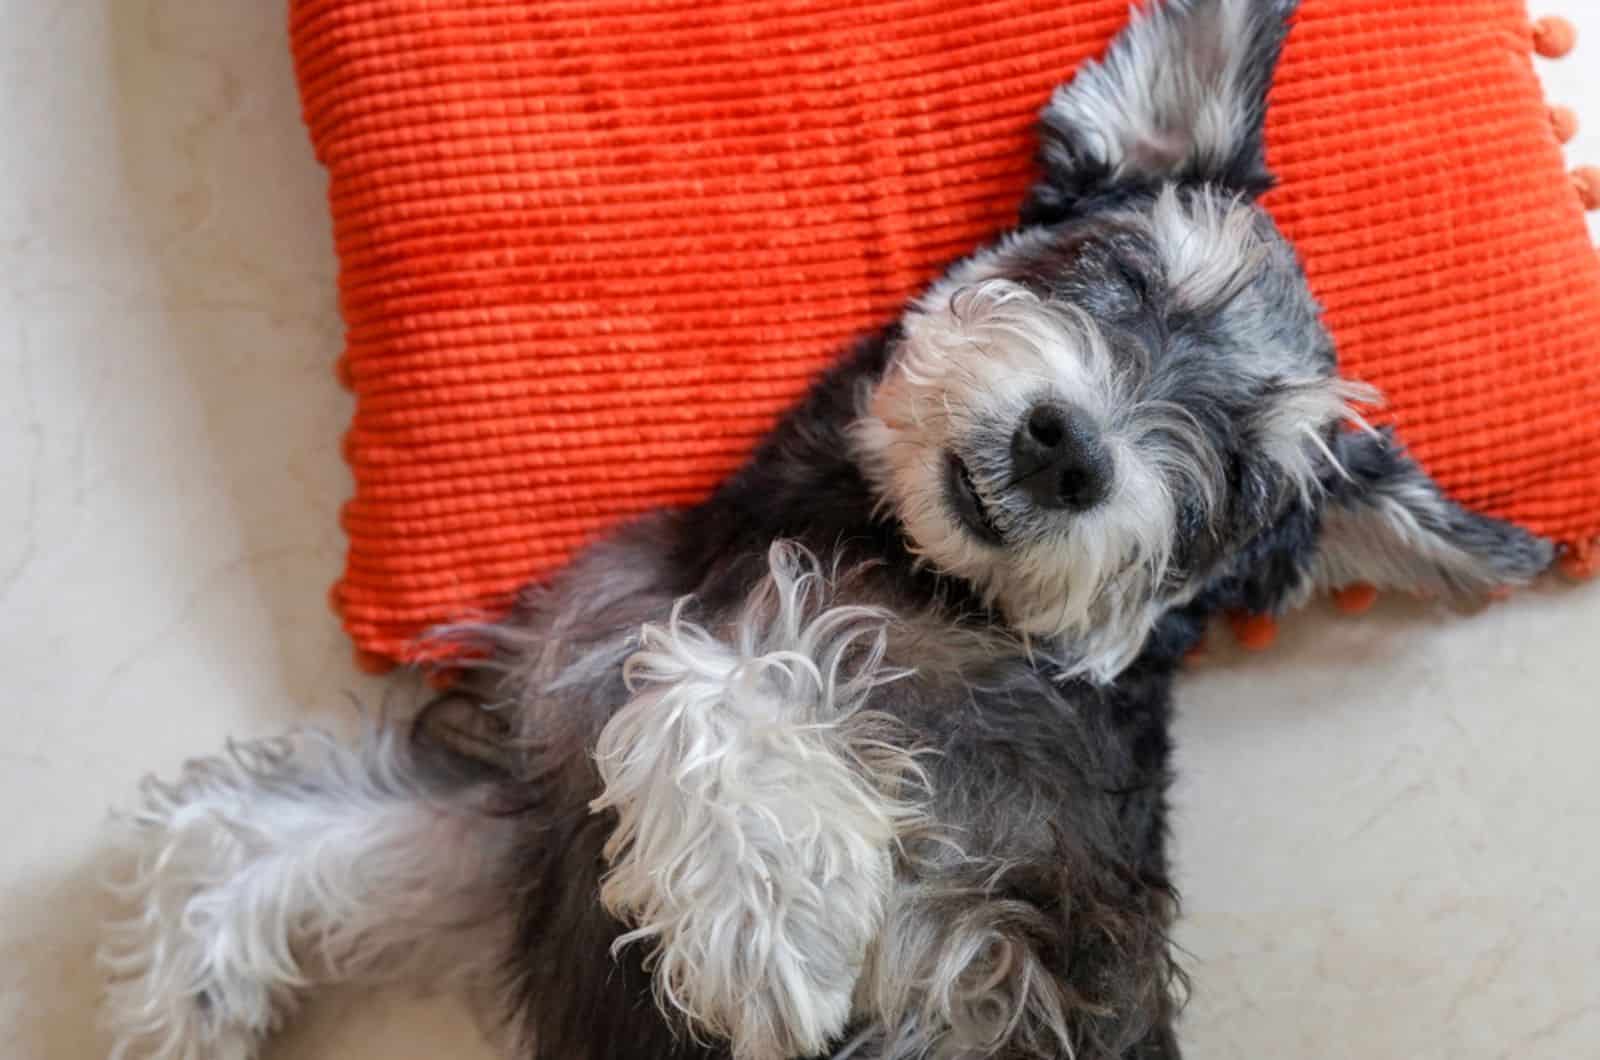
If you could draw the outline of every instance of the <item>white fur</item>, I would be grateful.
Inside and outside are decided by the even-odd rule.
[[[364,755],[341,749],[320,733],[294,739],[235,746],[222,756],[189,762],[175,785],[146,778],[141,808],[118,822],[136,865],[113,889],[134,911],[111,926],[98,958],[110,977],[105,1014],[116,1038],[111,1060],[142,1055],[160,1060],[247,1060],[313,980],[410,974],[425,966],[459,973],[490,952],[479,946],[461,946],[440,954],[491,907],[479,897],[467,898],[473,880],[487,877],[481,850],[451,813],[418,797],[403,772],[393,736],[375,741]]]
[[[1366,430],[1371,430],[1356,406],[1375,406],[1381,403],[1381,395],[1375,387],[1353,380],[1335,378],[1304,380],[1293,386],[1288,384],[1256,417],[1259,441],[1265,455],[1286,472],[1304,497],[1320,488],[1319,463],[1342,474],[1337,457],[1324,440],[1322,432],[1332,423],[1349,423]]]
[[[1069,670],[1109,679],[1134,657],[1156,615],[1155,588],[1168,566],[1176,507],[1159,459],[1137,443],[1145,431],[1126,414],[1136,401],[1114,368],[1101,331],[1086,315],[992,274],[1011,244],[1004,244],[952,273],[925,296],[905,319],[905,338],[886,377],[873,392],[854,432],[860,455],[905,524],[914,550],[938,568],[971,581],[1023,634],[1065,641]],[[983,466],[1007,451],[1003,441],[1032,405],[1045,397],[1069,401],[1098,420],[1114,466],[1114,493],[1105,504],[1043,532],[1021,532],[1034,513],[1017,505],[999,487],[1010,477],[1009,466]],[[976,539],[952,518],[946,501],[944,460],[954,450],[970,463],[976,486],[1008,541],[1002,550]],[[975,445],[972,439],[987,435],[992,441]]]
[[[1129,219],[1147,228],[1161,257],[1168,292],[1173,307],[1203,310],[1225,303],[1253,280],[1268,249],[1261,236],[1261,213],[1240,197],[1197,188],[1181,194],[1174,185],[1165,186],[1149,214]]]
[[[1259,106],[1251,97],[1252,58],[1249,35],[1263,16],[1261,0],[1171,0],[1151,3],[1134,18],[1102,60],[1084,63],[1073,80],[1056,89],[1048,108],[1060,122],[1075,129],[1094,158],[1109,168],[1114,177],[1175,171],[1187,162],[1198,160],[1203,167],[1223,161],[1260,119]]]
[[[844,1028],[867,947],[879,930],[890,885],[896,834],[917,812],[908,795],[920,774],[911,755],[890,743],[882,720],[863,709],[869,692],[906,673],[885,664],[889,615],[874,608],[828,605],[829,582],[807,553],[781,542],[770,550],[770,572],[730,630],[709,631],[685,619],[681,602],[666,626],[647,626],[627,668],[634,696],[603,731],[596,753],[606,789],[593,808],[615,811],[619,821],[606,849],[612,866],[601,893],[608,910],[635,927],[620,943],[650,942],[657,995],[705,1030],[729,1039],[738,1060],[773,1060],[818,1052]]]
[[[1478,555],[1425,527],[1419,516],[1447,517],[1452,506],[1420,472],[1414,478],[1391,481],[1352,506],[1330,505],[1325,511],[1309,589],[1336,589],[1362,581],[1378,588],[1452,596],[1473,596],[1525,582],[1529,575],[1503,566],[1508,557],[1490,548]]]

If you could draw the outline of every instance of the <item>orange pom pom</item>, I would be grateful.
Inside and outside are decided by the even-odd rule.
[[[1241,647],[1251,651],[1260,651],[1270,648],[1277,640],[1278,626],[1277,621],[1270,615],[1259,615],[1236,613],[1229,616],[1228,620],[1235,638]]]
[[[357,648],[354,652],[354,661],[357,668],[365,673],[377,676],[389,673],[396,665],[393,660],[381,655]]]
[[[1357,615],[1368,612],[1377,600],[1378,592],[1375,586],[1365,583],[1356,583],[1337,590],[1333,593],[1333,601],[1337,609],[1344,614]]]
[[[1571,172],[1571,180],[1586,210],[1600,210],[1600,167],[1583,167]]]
[[[427,684],[436,691],[446,691],[456,684],[460,677],[460,670],[453,668],[442,668],[428,671],[425,677]]]
[[[343,389],[350,391],[354,390],[355,384],[348,356],[341,355],[335,362],[334,367],[335,378]]]
[[[1555,16],[1549,16],[1537,20],[1533,26],[1533,45],[1538,54],[1546,58],[1555,59],[1563,58],[1572,52],[1576,45],[1578,36],[1577,28],[1567,19]]]
[[[1576,137],[1579,131],[1579,119],[1576,113],[1572,108],[1560,105],[1552,105],[1549,109],[1549,116],[1553,132],[1558,141],[1564,144],[1569,143]]]
[[[1587,580],[1600,574],[1600,541],[1596,541],[1585,547],[1569,548],[1562,553],[1558,561],[1558,568],[1563,575],[1574,580]]]

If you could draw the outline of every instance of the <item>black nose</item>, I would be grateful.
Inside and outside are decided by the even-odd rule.
[[[1012,446],[1014,473],[1018,485],[1039,507],[1080,512],[1093,508],[1109,495],[1113,474],[1112,459],[1090,416],[1066,403],[1039,404],[1029,412],[1014,435]]]

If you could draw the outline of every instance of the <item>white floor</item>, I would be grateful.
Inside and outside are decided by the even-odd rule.
[[[105,1055],[93,1025],[97,839],[105,808],[129,795],[138,777],[238,736],[269,734],[301,718],[343,725],[349,692],[372,696],[322,600],[342,558],[336,509],[350,487],[336,445],[351,407],[329,371],[340,341],[322,181],[300,130],[278,0],[0,0],[0,367],[11,383],[0,387],[0,654],[8,689],[0,762],[0,1057],[75,1060]],[[1319,614],[1295,622],[1273,654],[1218,662],[1188,685],[1182,740],[1178,854],[1189,913],[1183,933],[1198,987],[1185,1032],[1194,1058],[1577,1058],[1600,1050],[1600,782],[1600,585],[1531,594],[1474,616],[1445,617],[1394,604],[1359,622]],[[478,1057],[471,1030],[450,1004],[347,998],[320,1007],[270,1055],[281,1060]],[[1573,158],[1600,161],[1600,11],[1585,0],[1549,0],[1572,10],[1589,35],[1581,57],[1548,69],[1554,98],[1577,106],[1593,123]]]

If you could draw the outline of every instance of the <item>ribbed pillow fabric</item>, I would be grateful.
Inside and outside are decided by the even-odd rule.
[[[1051,90],[1126,23],[1128,0],[292,0],[293,40],[308,127],[329,173],[348,345],[339,370],[359,399],[346,447],[357,488],[343,515],[351,552],[333,599],[368,664],[418,658],[415,637],[434,623],[501,608],[520,585],[549,573],[585,542],[630,514],[701,498],[852,337],[884,322],[939,269],[1010,224],[1032,171],[1032,120]],[[1380,385],[1391,402],[1384,414],[1434,477],[1461,502],[1581,549],[1600,536],[1600,270],[1531,60],[1535,34],[1521,0],[1306,0],[1274,90],[1268,155],[1283,184],[1267,201],[1301,251],[1339,343],[1346,373]]]

